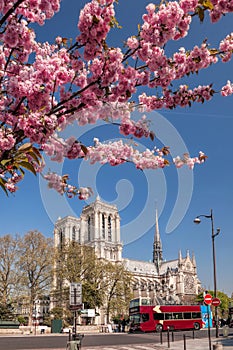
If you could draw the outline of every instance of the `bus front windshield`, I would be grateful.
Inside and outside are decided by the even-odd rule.
[[[133,314],[135,315],[131,315],[130,318],[130,322],[135,324],[139,324],[140,322],[140,314]]]
[[[151,299],[149,298],[139,298],[135,299],[132,299],[130,302],[130,308],[132,308],[140,306],[147,306],[152,305]]]

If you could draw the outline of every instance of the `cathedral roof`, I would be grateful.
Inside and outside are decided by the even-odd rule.
[[[155,266],[153,262],[150,262],[137,260],[123,259],[125,265],[129,272],[136,274],[150,274],[157,275],[157,271]]]
[[[169,269],[173,270],[178,269],[178,259],[174,259],[176,260],[164,261],[162,262],[160,268],[160,274],[166,273],[168,269]]]

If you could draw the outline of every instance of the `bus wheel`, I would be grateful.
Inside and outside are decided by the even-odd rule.
[[[199,330],[200,328],[200,324],[197,322],[194,323],[194,328],[195,330]]]
[[[156,332],[162,332],[162,330],[163,328],[161,324],[157,324],[156,327]]]

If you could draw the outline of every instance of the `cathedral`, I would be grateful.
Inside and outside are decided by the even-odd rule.
[[[120,217],[116,206],[105,203],[97,196],[96,200],[92,203],[84,207],[80,217],[67,216],[56,221],[54,231],[54,241],[55,247],[59,247],[64,241],[76,241],[81,244],[93,247],[97,257],[114,262],[123,262],[127,270],[132,274],[133,278],[132,290],[134,297],[150,297],[154,302],[154,304],[183,304],[192,302],[194,297],[200,292],[201,286],[197,274],[195,256],[187,251],[185,258],[179,250],[176,259],[167,261],[163,260],[163,253],[161,237],[159,230],[158,215],[156,210],[155,217],[155,228],[152,260],[146,261],[133,260],[122,257],[122,252],[123,246],[121,241],[120,224]]]

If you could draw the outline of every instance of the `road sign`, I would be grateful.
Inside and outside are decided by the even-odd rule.
[[[70,309],[71,311],[75,311],[82,310],[82,304],[77,304],[79,305],[70,305]]]
[[[215,306],[215,307],[220,305],[221,301],[219,298],[213,298],[212,301],[212,305]]]
[[[211,305],[212,301],[212,295],[210,294],[206,294],[204,297],[204,303],[207,305]]]
[[[82,284],[80,283],[71,283],[70,286],[70,305],[78,305],[82,304]]]

